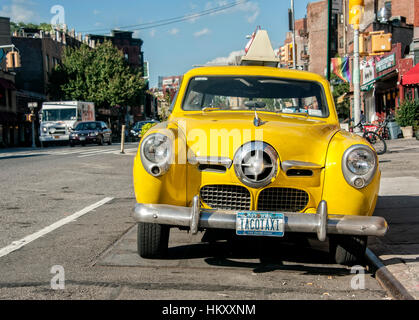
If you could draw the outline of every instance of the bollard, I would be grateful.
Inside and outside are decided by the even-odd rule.
[[[119,153],[123,154],[125,153],[124,151],[125,135],[125,125],[122,125],[121,136],[121,152]]]

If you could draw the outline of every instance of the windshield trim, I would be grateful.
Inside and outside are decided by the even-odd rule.
[[[321,82],[314,80],[306,80],[291,78],[281,77],[277,77],[258,75],[230,74],[232,75],[197,75],[192,77],[188,80],[188,84],[184,92],[180,108],[183,112],[200,113],[205,113],[204,109],[198,110],[185,110],[184,105],[186,101],[187,93],[189,92],[189,88],[193,79],[198,78],[206,77],[210,78],[219,77],[249,77],[258,78],[262,77],[268,80],[290,81],[299,82],[309,82],[317,84],[320,87],[322,95],[322,104],[324,104],[326,108],[326,113],[321,116],[311,115],[307,113],[294,113],[278,112],[266,110],[257,110],[257,112],[264,112],[279,115],[295,115],[299,116],[319,118],[324,119],[329,118],[331,114],[327,100],[325,89]],[[226,112],[239,111],[243,112],[250,111],[254,112],[253,110],[237,109],[235,110],[213,110],[210,112]]]

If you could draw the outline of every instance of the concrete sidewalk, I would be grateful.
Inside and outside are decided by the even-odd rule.
[[[374,215],[384,217],[389,225],[389,230],[384,238],[370,238],[369,248],[383,263],[387,269],[402,285],[413,298],[419,299],[419,141],[415,139],[388,140],[388,152],[379,157],[382,174],[379,198]]]

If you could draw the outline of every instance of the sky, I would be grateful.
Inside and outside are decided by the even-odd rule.
[[[288,10],[291,0],[128,0],[12,0],[1,0],[0,5],[0,16],[10,17],[13,22],[47,23],[64,21],[70,29],[74,28],[78,32],[96,34],[109,34],[111,29],[116,29],[128,26],[135,26],[124,30],[134,31],[134,37],[143,39],[144,60],[149,62],[150,80],[150,87],[157,86],[158,76],[167,76],[182,75],[195,65],[204,65],[210,63],[224,63],[230,57],[244,49],[248,40],[246,36],[252,34],[257,26],[267,30],[274,50],[282,45],[288,30]],[[215,10],[208,14],[184,21],[145,29],[139,28],[150,27],[148,23],[196,14],[210,10]],[[307,3],[316,1],[302,0],[294,0],[295,18],[299,19],[305,17]],[[231,4],[235,5],[223,11],[214,11]]]

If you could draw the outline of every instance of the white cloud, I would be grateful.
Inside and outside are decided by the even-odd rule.
[[[139,38],[140,36],[140,31],[139,30],[135,30],[133,34],[133,38]]]
[[[94,11],[93,9],[93,14],[96,15],[100,14],[100,11],[96,9]]]
[[[11,21],[16,22],[23,22],[27,23],[32,22],[39,22],[39,15],[29,8],[34,4],[27,0],[12,0],[11,4],[2,6],[0,12],[0,16],[10,17]]]
[[[227,57],[218,57],[206,63],[206,65],[226,65],[235,64],[236,60],[236,57],[245,55],[245,51],[243,50],[232,51]]]
[[[240,4],[231,8],[213,13],[210,15],[223,14],[227,14],[235,12],[243,12],[245,13],[245,17],[248,23],[253,23],[259,15],[260,14],[260,10],[259,5],[257,2],[249,1]],[[215,8],[220,6],[224,6],[228,4],[228,2],[224,0],[219,0],[217,1],[210,1],[205,4],[205,10],[207,10]]]
[[[201,30],[194,33],[195,38],[196,37],[199,37],[210,34],[212,32],[207,28],[205,28]]]
[[[179,33],[179,29],[175,28],[173,28],[167,32],[170,33],[168,34],[175,35]]]
[[[156,31],[153,27],[153,29],[151,29],[149,33],[150,37],[154,37],[156,33]]]

